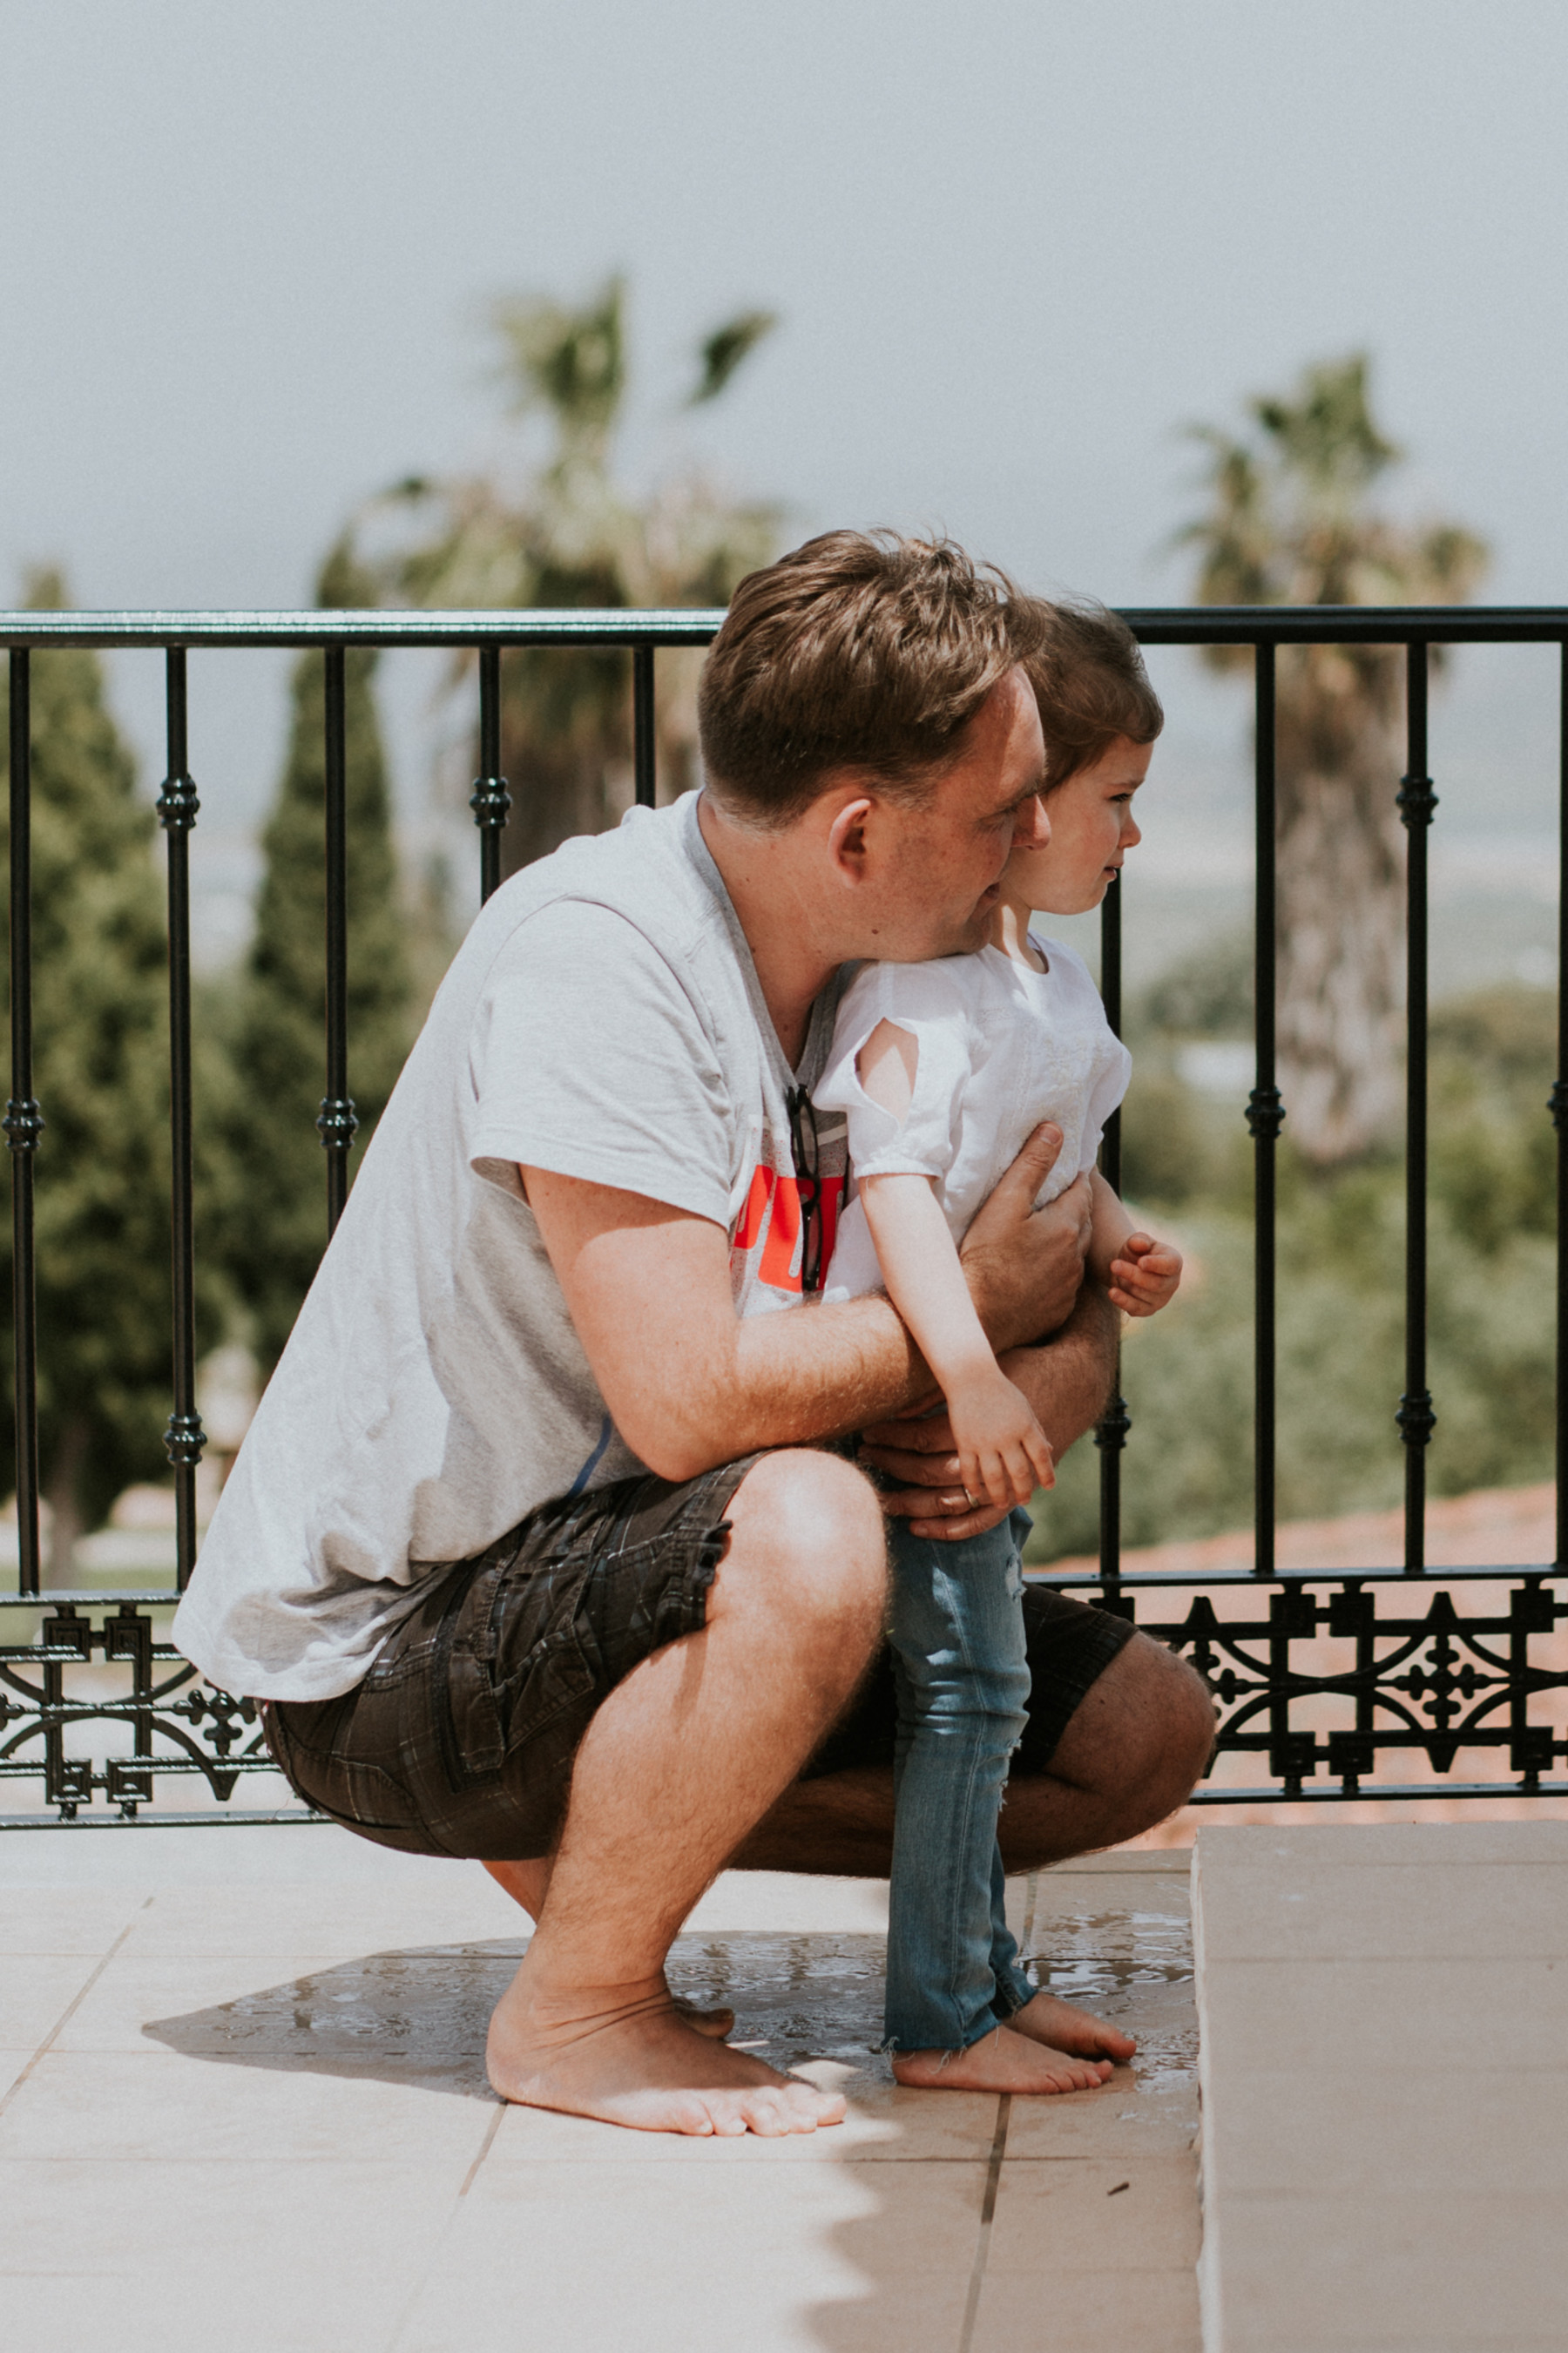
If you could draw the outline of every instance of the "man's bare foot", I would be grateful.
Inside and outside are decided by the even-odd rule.
[[[706,2009],[700,2008],[682,1996],[671,1996],[675,2013],[692,2031],[704,2038],[723,2042],[733,2031],[737,2014],[727,2005]]]
[[[1011,2026],[1001,2026],[984,2039],[959,2052],[926,2051],[898,2054],[892,2063],[896,2081],[910,2087],[1036,2094],[1062,2094],[1098,2088],[1110,2077],[1112,2069],[1107,2061],[1076,2057],[1015,2032]]]
[[[531,1924],[536,1922],[548,1891],[552,1867],[552,1858],[542,1857],[521,1861],[485,1861],[481,1866],[526,1914]],[[676,2011],[696,2033],[716,2040],[726,2040],[736,2023],[734,2010],[727,2006],[702,2009],[682,1997],[672,1996]]]
[[[1042,1990],[1007,2021],[1012,2030],[1037,2042],[1078,2057],[1127,2063],[1136,2055],[1136,2041],[1093,2015]]]
[[[661,1987],[619,1989],[616,2005],[589,2016],[552,2014],[513,1985],[492,2015],[487,2051],[489,2079],[499,2094],[509,2101],[575,2114],[638,2129],[700,2136],[783,2136],[837,2124],[846,2113],[845,2098],[779,2073],[758,2059],[693,2033]]]

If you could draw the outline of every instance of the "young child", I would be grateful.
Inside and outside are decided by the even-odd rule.
[[[826,1291],[841,1298],[885,1286],[943,1390],[966,1488],[978,1503],[1018,1506],[1054,1477],[1050,1447],[1028,1402],[1003,1371],[987,1343],[960,1268],[959,1245],[973,1216],[1032,1131],[1046,1119],[1061,1129],[1062,1147],[1041,1200],[1089,1173],[1093,1197],[1089,1272],[1123,1313],[1148,1316],[1170,1300],[1180,1278],[1180,1253],[1139,1231],[1094,1165],[1105,1122],[1122,1099],[1131,1068],[1079,956],[1029,930],[1032,910],[1075,913],[1096,906],[1140,834],[1131,810],[1163,718],[1131,633],[1101,607],[1054,607],[1048,638],[1031,671],[1046,739],[1048,844],[1012,854],[989,945],[976,953],[919,965],[866,965],[847,988],[816,1105],[846,1113],[856,1194],[840,1225]],[[1031,1523],[1016,1507],[992,1532],[952,1542],[921,1539],[893,1520],[891,1629],[900,1706],[885,2036],[900,2082],[957,2088],[1045,2092],[1087,2087],[1110,2074],[1108,2060],[1064,2053],[1074,2016],[1024,1978],[1005,1920],[997,1824],[1010,1754],[1023,1729],[1028,1689],[1019,1546]]]

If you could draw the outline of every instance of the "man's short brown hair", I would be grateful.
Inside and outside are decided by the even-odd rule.
[[[1131,629],[1117,615],[1089,598],[1037,605],[1037,635],[1022,661],[1037,696],[1047,752],[1046,792],[1049,794],[1078,772],[1093,765],[1120,737],[1142,744],[1153,742],[1163,726],[1163,711],[1149,680],[1141,649]]]
[[[1044,608],[993,567],[977,565],[952,542],[841,531],[818,537],[740,583],[704,668],[699,695],[700,743],[708,784],[730,814],[767,827],[787,824],[811,804],[832,769],[860,769],[895,797],[920,799],[959,755],[963,733],[1001,678],[1042,645]]]

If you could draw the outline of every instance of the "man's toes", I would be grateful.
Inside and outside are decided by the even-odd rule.
[[[706,2102],[699,2093],[668,2092],[633,2099],[615,2119],[647,2129],[669,2132],[693,2137],[709,2137],[720,2128]]]
[[[835,2091],[823,2091],[807,2083],[792,2080],[785,2088],[785,2095],[793,2115],[808,2119],[811,2126],[836,2124],[843,2120],[847,2109],[847,2103],[844,2094]]]
[[[700,2104],[706,2120],[702,2129],[713,2137],[742,2137],[748,2129],[747,2119],[739,2107],[722,2094],[711,2094]]]
[[[746,2094],[740,2106],[747,2128],[759,2137],[782,2137],[804,2128],[793,2114],[783,2087],[759,2086]]]

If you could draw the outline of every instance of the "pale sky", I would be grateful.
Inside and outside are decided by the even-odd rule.
[[[477,463],[498,441],[479,319],[496,293],[536,288],[575,296],[616,266],[632,278],[637,375],[625,460],[635,479],[688,457],[788,506],[793,537],[833,522],[938,523],[1038,586],[1067,583],[1117,602],[1179,601],[1185,575],[1158,551],[1188,507],[1182,422],[1234,418],[1245,394],[1288,385],[1304,361],[1368,346],[1384,426],[1413,452],[1399,502],[1460,517],[1494,544],[1489,598],[1568,602],[1562,450],[1568,358],[1568,211],[1562,185],[1568,11],[1545,0],[0,0],[0,579],[7,602],[25,561],[62,559],[81,605],[286,605],[307,597],[315,562],[350,504],[398,475]],[[1527,832],[1545,822],[1552,744],[1548,661],[1472,657],[1436,723],[1466,825]],[[197,682],[195,765],[219,829],[252,823],[270,786],[281,719],[274,670],[231,657]],[[1239,741],[1240,704],[1195,682],[1192,657],[1165,655],[1157,670],[1173,702],[1168,769],[1197,810]],[[774,306],[784,323],[721,406],[691,420],[676,413],[695,337],[733,308]],[[393,685],[403,806],[417,808],[424,755]],[[121,664],[116,687],[143,744],[155,723],[155,680]]]

